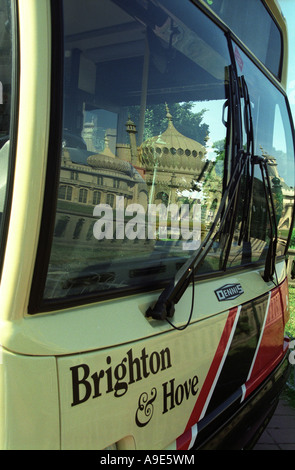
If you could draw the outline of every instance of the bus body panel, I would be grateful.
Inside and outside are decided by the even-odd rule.
[[[98,350],[61,354],[62,345],[51,344],[51,356],[28,356],[2,351],[2,404],[2,417],[6,424],[3,428],[3,448],[59,448],[59,426],[61,430],[61,449],[82,449],[105,448],[115,443],[117,449],[149,449],[170,448],[187,449],[195,440],[194,430],[203,426],[206,434],[206,423],[214,421],[217,409],[223,410],[228,397],[238,398],[242,406],[265,381],[287,352],[288,345],[284,343],[284,326],[289,316],[287,301],[287,280],[281,282],[280,287],[239,304],[216,314],[199,318],[184,332],[162,330],[156,326],[157,334],[138,340],[123,341],[124,332],[121,326],[121,344],[111,348],[102,347]],[[74,327],[74,316],[71,331],[60,331],[65,347],[68,340],[82,336],[83,326]],[[227,285],[239,280],[244,289],[246,285],[243,278],[230,278],[225,276],[223,281]],[[50,334],[49,320],[57,316],[49,314],[40,318]],[[102,325],[97,323],[91,327],[98,338],[101,334]],[[45,333],[35,322],[36,331],[41,339]],[[236,378],[229,389],[229,375]],[[33,343],[27,343],[26,348],[33,350]],[[199,431],[200,446],[203,432]],[[29,325],[33,319],[26,318]],[[7,432],[13,426],[14,432]],[[54,357],[58,353],[56,365]],[[48,425],[44,429],[44,419]],[[110,413],[114,418],[109,420]]]
[[[55,357],[34,357],[15,354],[8,351],[3,348],[1,356],[0,373],[0,386],[1,406],[0,410],[1,428],[1,438],[0,445],[2,450],[44,450],[49,449],[56,450],[60,449],[60,426],[58,381]]]
[[[212,420],[218,408],[224,408],[228,399],[238,394],[241,404],[258,388],[283,359],[288,350],[288,342],[284,343],[284,326],[289,316],[287,304],[287,280],[278,287],[264,295],[212,317],[197,321],[188,330],[160,334],[151,340],[147,339],[105,350],[58,358],[58,364],[61,404],[62,448],[67,449],[83,448],[90,449],[97,446],[104,448],[116,443],[119,448],[131,437],[129,442],[137,449],[152,449],[167,448],[173,441],[175,434],[187,436],[178,441],[177,448],[184,450],[191,445],[193,429],[204,418]],[[115,418],[109,421],[110,413]]]
[[[67,449],[80,447],[90,449],[98,445],[102,449],[129,436],[133,437],[137,449],[155,449],[164,448],[175,439],[175,431],[179,428],[178,435],[185,428],[187,416],[191,413],[200,385],[204,382],[208,366],[213,360],[215,344],[219,343],[228,313],[227,312],[217,320],[213,318],[199,323],[192,333],[187,331],[183,333],[184,338],[177,338],[177,333],[159,335],[152,342],[145,340],[115,348],[111,351],[96,352],[58,359],[59,378],[61,382],[61,419],[63,423],[62,447]],[[210,324],[213,329],[208,339],[207,328]],[[116,421],[109,422],[110,412]],[[190,346],[183,348],[183,339]],[[69,431],[75,427],[74,432]]]

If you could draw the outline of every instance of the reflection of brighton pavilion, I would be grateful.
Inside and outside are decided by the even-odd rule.
[[[98,204],[107,204],[116,210],[116,201],[118,196],[123,197],[125,206],[134,203],[139,204],[146,209],[149,204],[167,204],[181,203],[181,198],[185,191],[191,191],[193,182],[200,176],[206,162],[206,148],[199,143],[179,133],[173,124],[171,114],[167,112],[168,127],[161,135],[148,139],[138,147],[136,140],[136,126],[129,118],[126,124],[126,130],[129,136],[129,144],[115,143],[114,131],[110,129],[106,131],[104,151],[99,152],[94,148],[94,135],[95,128],[93,123],[85,124],[82,134],[85,144],[85,148],[75,148],[68,146],[63,148],[60,179],[55,237],[62,239],[78,239],[82,241],[93,241],[93,209]],[[217,202],[221,196],[220,191],[221,185],[218,177],[214,176],[208,185],[206,198],[207,206],[216,208]],[[115,150],[116,156],[111,149]]]
[[[145,170],[145,180],[149,188],[149,203],[177,203],[183,192],[191,190],[193,182],[197,180],[205,164],[206,149],[203,145],[185,136],[178,132],[173,123],[171,114],[167,111],[168,128],[160,135],[147,139],[141,146],[139,150],[138,155],[141,164]]]

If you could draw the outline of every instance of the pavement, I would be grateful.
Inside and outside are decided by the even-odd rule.
[[[295,450],[295,408],[290,405],[289,401],[285,398],[281,397],[278,405],[274,414],[267,427],[252,450]]]

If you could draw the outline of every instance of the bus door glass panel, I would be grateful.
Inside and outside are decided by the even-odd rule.
[[[284,255],[286,243],[291,226],[294,200],[294,146],[290,120],[285,97],[279,90],[254,64],[237,46],[233,45],[237,62],[237,69],[240,76],[244,76],[249,92],[251,112],[253,121],[254,145],[254,154],[266,159],[275,211],[275,217],[278,233],[277,255]],[[251,261],[265,261],[267,251],[272,234],[261,172],[257,164],[254,171],[253,190],[253,199],[250,209],[250,243],[242,242],[238,244],[233,242],[228,266],[233,266]],[[238,240],[243,219],[245,215],[243,208],[245,202],[243,198],[246,192],[244,187],[241,191],[241,195],[235,231],[235,242]],[[244,149],[247,145],[247,136],[244,131]]]
[[[221,200],[223,187],[224,163],[226,157],[228,78],[229,54],[224,33],[189,1],[144,1],[103,0],[97,1],[63,0],[65,30],[64,111],[63,142],[56,221],[44,299],[54,299],[93,294],[105,294],[131,289],[152,287],[171,278],[199,244],[209,230]],[[218,269],[218,247],[217,243],[200,270],[206,272]]]
[[[11,104],[12,98],[11,94],[12,84],[12,20],[11,16],[10,3],[4,0],[0,0],[0,48],[1,52],[0,63],[0,239],[1,253],[3,249],[3,226],[9,186],[8,182],[9,168],[9,147],[11,116]]]

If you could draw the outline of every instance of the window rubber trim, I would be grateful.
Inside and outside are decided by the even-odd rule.
[[[288,97],[285,94],[285,101],[290,125],[293,142],[294,165],[294,182],[295,180],[295,124],[293,120],[290,104]],[[293,188],[294,194],[294,198],[292,216],[289,233],[288,236],[286,243],[285,254],[287,256],[290,245],[291,239],[295,221],[295,187]]]

